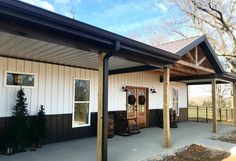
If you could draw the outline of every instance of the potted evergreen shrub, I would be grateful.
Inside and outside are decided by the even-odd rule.
[[[8,130],[8,134],[9,134],[11,138],[9,139],[11,143],[9,143],[13,145],[13,152],[21,152],[26,150],[24,148],[26,147],[28,138],[27,136],[28,132],[28,112],[27,108],[28,104],[26,103],[27,97],[26,99],[25,94],[22,88],[19,88],[21,89],[17,91],[17,95],[16,104],[13,109],[12,116],[10,123],[9,129]]]
[[[5,153],[6,155],[10,155],[14,154],[13,148],[14,146],[14,136],[13,138],[12,133],[9,128],[5,128],[5,133],[4,131],[5,137],[4,136],[5,140],[5,146],[4,144],[5,148]]]
[[[13,154],[13,137],[11,137],[11,135],[10,130],[6,127],[2,128],[0,130],[0,152],[3,154],[9,155]]]
[[[41,144],[42,140],[46,135],[46,117],[43,105],[41,105],[36,117],[34,117],[34,119],[32,121],[29,134],[31,143],[32,145],[32,149],[30,150],[35,151],[36,149],[37,148],[41,148]]]

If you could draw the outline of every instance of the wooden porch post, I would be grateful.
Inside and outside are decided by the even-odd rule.
[[[105,59],[105,53],[99,53],[98,57],[99,57],[98,77],[98,109],[97,128],[97,161],[107,161],[107,122],[108,108],[107,110],[108,96],[108,59]]]
[[[103,53],[99,53],[98,58],[99,56],[99,60],[98,75],[98,109],[97,126],[97,161],[102,161],[102,134],[103,128],[102,130],[103,114],[103,82],[103,61],[105,54]]]
[[[233,108],[234,113],[233,117],[234,115],[234,126],[236,126],[236,82],[233,82],[232,86],[233,84],[233,106],[234,110]]]
[[[213,129],[213,133],[216,133],[217,131],[217,88],[216,79],[213,79],[212,82],[212,113]]]
[[[165,67],[163,70],[163,120],[164,136],[164,145],[166,148],[170,147],[170,128],[169,111],[169,98],[170,96],[169,91],[170,93],[169,88],[170,73],[170,69]]]

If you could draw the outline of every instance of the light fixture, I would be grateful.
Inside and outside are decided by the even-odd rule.
[[[155,89],[156,88],[151,87],[153,88],[150,88],[151,93],[157,93]]]
[[[122,85],[122,89],[124,92],[128,91],[128,88],[125,84],[123,87]]]

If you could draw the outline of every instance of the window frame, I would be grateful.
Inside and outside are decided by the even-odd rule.
[[[8,87],[17,88],[21,87],[24,88],[35,88],[37,83],[37,74],[35,73],[24,72],[14,71],[5,71],[4,76],[4,87]],[[19,74],[24,75],[33,75],[34,77],[34,85],[32,86],[25,86],[21,85],[23,86],[19,85],[8,85],[7,82],[7,74],[17,74],[21,75]]]
[[[172,108],[174,111],[174,103],[177,103],[178,107],[177,108],[176,115],[179,116],[179,102],[180,104],[179,95],[179,88],[175,87],[172,87]],[[173,91],[176,90],[177,90],[178,94],[177,99],[177,101],[174,101],[174,95]]]
[[[91,110],[90,106],[91,102],[91,79],[79,78],[75,77],[73,80],[73,88],[72,92],[73,90],[72,99],[73,99],[72,102],[73,103],[72,108],[72,128],[76,128],[85,127],[91,126]],[[74,120],[75,104],[77,103],[88,103],[88,109],[89,107],[88,114],[89,114],[88,119],[88,124],[80,125],[75,125]],[[89,101],[75,101],[75,84],[76,80],[80,80],[89,81]]]

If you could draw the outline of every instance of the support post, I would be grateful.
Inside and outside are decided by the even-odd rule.
[[[98,71],[99,75],[98,90],[98,109],[97,128],[97,161],[107,161],[108,159],[108,143],[107,139],[108,127],[107,128],[108,122],[108,86],[109,66],[109,58],[113,55],[120,50],[120,42],[116,41],[114,45],[114,48],[105,54],[106,53],[100,53],[98,54],[99,60],[99,64]]]
[[[233,114],[234,118],[234,126],[236,126],[236,82],[233,82],[233,112],[234,116]]]
[[[197,122],[199,122],[199,106],[197,106]]]
[[[170,147],[170,124],[169,107],[169,100],[170,94],[168,93],[170,93],[169,89],[170,73],[170,69],[165,67],[163,70],[163,119],[164,135],[164,145],[166,148]]]
[[[99,75],[98,86],[98,109],[97,128],[97,161],[107,161],[107,130],[108,110],[108,69],[108,59],[105,59],[105,54],[103,53],[99,53],[99,66],[98,71]]]
[[[98,109],[97,126],[97,161],[102,161],[102,134],[103,128],[102,130],[103,114],[103,61],[105,54],[103,53],[99,53],[98,58],[99,56],[99,60],[98,75]]]
[[[212,82],[212,113],[213,129],[213,133],[216,133],[217,131],[217,88],[216,79],[213,79]]]
[[[226,121],[228,121],[228,109],[226,107]]]

